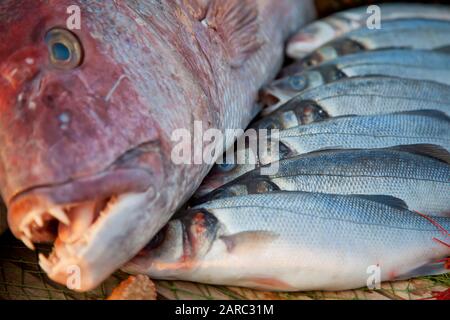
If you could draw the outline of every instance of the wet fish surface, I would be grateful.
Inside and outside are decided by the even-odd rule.
[[[445,258],[449,256],[448,233],[443,231],[450,229],[450,218],[442,217],[429,218],[407,210],[399,199],[380,196],[350,196],[300,192],[286,192],[233,197],[212,201],[182,213],[169,222],[168,226],[136,257],[123,269],[132,273],[144,273],[155,279],[181,280],[247,287],[266,290],[294,291],[301,290],[343,290],[366,286],[369,268],[378,267],[382,281],[449,272],[445,267]]]
[[[325,120],[280,131],[278,137],[278,152],[274,153],[270,149],[266,152],[250,153],[250,150],[245,150],[245,154],[253,154],[256,158],[252,163],[247,156],[243,162],[224,163],[216,165],[196,192],[196,198],[201,197],[219,187],[260,166],[289,157],[295,156],[323,149],[356,149],[361,148],[366,149],[391,147],[399,145],[426,144],[432,144],[440,146],[450,152],[450,118],[441,112],[426,110],[408,112],[363,116],[344,116]],[[277,123],[272,127],[279,127]]]
[[[253,128],[271,128],[286,129],[303,124],[311,123],[331,117],[347,115],[370,115],[427,109],[440,111],[450,117],[450,86],[431,81],[378,76],[346,78],[308,90],[299,94],[277,109],[252,125]]]
[[[137,253],[170,218],[173,213],[190,197],[210,168],[210,164],[176,164],[172,159],[172,151],[177,143],[171,136],[179,128],[191,133],[196,121],[201,121],[203,132],[209,129],[245,128],[257,111],[255,106],[258,90],[275,76],[282,64],[284,42],[300,25],[312,16],[312,1],[288,0],[203,1],[199,0],[97,1],[66,0],[32,1],[2,0],[0,4],[0,114],[0,193],[8,208],[8,221],[12,232],[32,249],[33,243],[55,242],[54,251],[49,257],[40,256],[40,264],[52,280],[66,285],[69,276],[68,267],[77,266],[82,274],[80,286],[72,288],[82,292],[93,288]],[[81,28],[68,30],[68,8],[80,10]]]
[[[427,215],[444,216],[450,216],[450,153],[436,146],[430,145],[410,145],[383,149],[339,150],[319,151],[284,159],[278,162],[274,173],[264,173],[264,166],[251,171],[211,193],[198,201],[205,201],[222,197],[268,192],[281,190],[292,191],[318,192],[340,194],[388,195],[404,200],[410,210],[417,211]]]
[[[441,50],[445,53],[450,45],[450,39],[447,34],[450,30],[450,21],[422,19],[402,19],[383,22],[381,29],[372,30],[367,28],[363,28],[350,32],[344,36],[331,41],[325,44],[307,56],[295,62],[294,65],[299,71],[339,57],[360,52],[375,50],[393,49],[398,48],[409,49],[432,50]]]
[[[369,51],[341,57],[308,69],[298,73],[295,66],[289,67],[283,71],[283,77],[266,86],[262,94],[274,96],[278,101],[278,105],[283,104],[296,95],[306,90],[313,88],[339,80],[343,78],[370,76],[387,76],[420,80],[428,80],[450,85],[450,55],[438,52],[421,50],[393,50]]]
[[[373,15],[373,11],[368,12],[368,6],[361,7],[339,12],[320,20],[314,22],[302,28],[290,41],[287,48],[287,53],[291,58],[298,59],[302,58],[326,43],[347,33],[360,28],[367,26],[367,22],[370,21],[369,17]],[[450,20],[450,7],[441,5],[406,3],[388,3],[376,5],[380,8],[381,25],[387,21],[392,20],[418,18],[423,18],[441,20]]]

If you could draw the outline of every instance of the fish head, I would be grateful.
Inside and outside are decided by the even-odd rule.
[[[262,90],[261,95],[263,101],[271,101],[266,105],[275,105],[281,106],[297,95],[306,90],[317,87],[326,83],[326,77],[318,70],[310,70],[297,74],[296,74],[279,79],[271,83]]]
[[[65,284],[75,269],[80,275],[79,283],[73,289],[80,291],[92,289],[135,254],[148,242],[143,231],[156,232],[165,221],[148,212],[162,210],[163,202],[158,192],[163,184],[164,168],[168,161],[164,157],[170,148],[161,137],[161,131],[148,106],[125,73],[123,64],[118,63],[110,44],[99,36],[100,23],[95,23],[94,17],[84,10],[82,30],[69,30],[67,26],[67,10],[74,2],[83,7],[83,1],[6,1],[0,3],[0,93],[0,193],[8,208],[8,223],[14,235],[30,247],[35,243],[55,242],[54,252],[47,258],[41,257],[40,264],[52,279]],[[94,3],[93,10],[102,4]]]
[[[315,101],[303,98],[301,94],[299,94],[283,105],[269,113],[265,116],[251,124],[250,128],[257,130],[265,129],[268,130],[284,130],[326,119],[329,117],[326,111]]]
[[[170,279],[184,272],[195,270],[196,266],[209,251],[220,233],[220,223],[216,217],[206,209],[201,208],[199,209],[190,209],[177,213],[169,222],[152,240],[141,252],[124,266],[123,270],[132,273],[142,273],[149,274],[154,278],[159,278]]]
[[[260,161],[258,152],[249,146],[246,146],[238,151],[235,149],[234,152],[227,151],[226,155],[231,154],[233,155],[233,159],[227,159],[222,163],[218,163],[215,165],[197,190],[193,197],[195,199],[201,198],[217,189],[227,183],[254,169]],[[236,144],[232,148],[237,148]]]

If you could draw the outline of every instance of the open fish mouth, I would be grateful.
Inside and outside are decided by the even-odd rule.
[[[148,209],[155,195],[154,190],[150,182],[151,175],[143,170],[130,169],[125,180],[123,172],[113,172],[111,176],[118,179],[114,184],[104,189],[109,177],[91,181],[93,184],[98,183],[99,192],[94,199],[85,198],[82,189],[76,195],[71,198],[75,201],[59,202],[65,198],[65,194],[62,190],[72,190],[74,184],[79,185],[79,181],[60,186],[37,188],[14,197],[11,204],[8,218],[13,232],[29,249],[34,249],[34,243],[54,242],[53,251],[47,256],[39,254],[39,264],[52,280],[65,285],[74,290],[85,291],[93,288],[106,278],[113,271],[140,249],[141,241],[144,246],[146,240],[138,238],[134,241],[124,240],[132,229],[133,224],[145,223],[143,216],[148,215]],[[114,187],[118,192],[108,192]],[[129,185],[124,189],[122,182]],[[159,227],[159,223],[155,223],[155,228]]]

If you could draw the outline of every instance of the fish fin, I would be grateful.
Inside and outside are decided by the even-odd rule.
[[[445,113],[441,111],[428,109],[425,109],[421,110],[416,110],[408,111],[396,112],[392,114],[397,114],[401,115],[402,114],[413,115],[426,116],[436,118],[436,119],[450,121],[450,117]]]
[[[238,250],[244,250],[246,249],[253,250],[266,244],[271,242],[277,238],[278,238],[278,234],[268,231],[246,231],[238,233],[231,235],[224,235],[219,237],[225,244],[229,253],[234,252],[234,253]]]
[[[450,153],[444,148],[437,145],[429,144],[413,144],[411,145],[402,145],[389,148],[385,148],[385,150],[395,150],[407,152],[436,159],[440,161],[445,163],[450,164]]]
[[[263,277],[250,277],[242,280],[247,284],[252,287],[261,288],[266,290],[289,291],[299,291],[296,288],[284,281],[276,278],[275,277],[271,278]]]
[[[217,33],[222,41],[229,60],[230,65],[234,68],[238,68],[255,52],[263,45],[258,36],[260,28],[258,18],[259,13],[257,3],[257,1],[251,0],[212,0],[205,18],[207,25]]]
[[[450,46],[445,46],[443,47],[437,48],[431,51],[433,51],[443,53],[450,54]]]
[[[394,112],[391,114],[399,115],[404,114],[409,115],[413,115],[426,116],[434,118],[441,120],[450,121],[450,117],[445,113],[441,111],[437,110],[427,109],[424,109],[420,110],[414,110],[408,111]],[[354,118],[358,118],[362,116],[354,114],[349,114],[347,115],[342,115],[333,117],[328,119],[324,119],[323,121],[332,121],[336,119]]]
[[[196,19],[200,21],[204,19],[206,16],[207,11],[210,0],[183,0],[185,6],[188,10],[191,15]]]
[[[352,195],[350,196],[356,197],[383,204],[387,205],[391,207],[404,210],[404,209],[408,210],[409,209],[406,203],[401,199],[392,196],[384,195],[361,195],[355,194],[357,195]]]
[[[417,277],[425,276],[429,276],[443,274],[450,272],[449,265],[450,257],[440,261],[435,261],[422,265],[403,274],[396,276],[393,280],[404,280]]]

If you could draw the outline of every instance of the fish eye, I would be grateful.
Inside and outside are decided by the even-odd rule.
[[[60,69],[73,69],[81,65],[83,57],[83,50],[81,44],[79,40],[73,33],[68,30],[61,28],[54,28],[46,33],[45,40],[49,53],[49,59],[53,66]]]
[[[166,238],[167,226],[166,226],[155,235],[147,245],[146,244],[145,250],[150,250],[158,248],[163,242],[165,239]]]
[[[234,163],[221,163],[223,164],[218,164],[218,169],[223,172],[228,172],[232,170],[236,167],[236,164]]]
[[[292,89],[296,90],[300,90],[304,89],[305,85],[305,79],[301,76],[292,76],[290,80],[290,84],[292,88]]]

